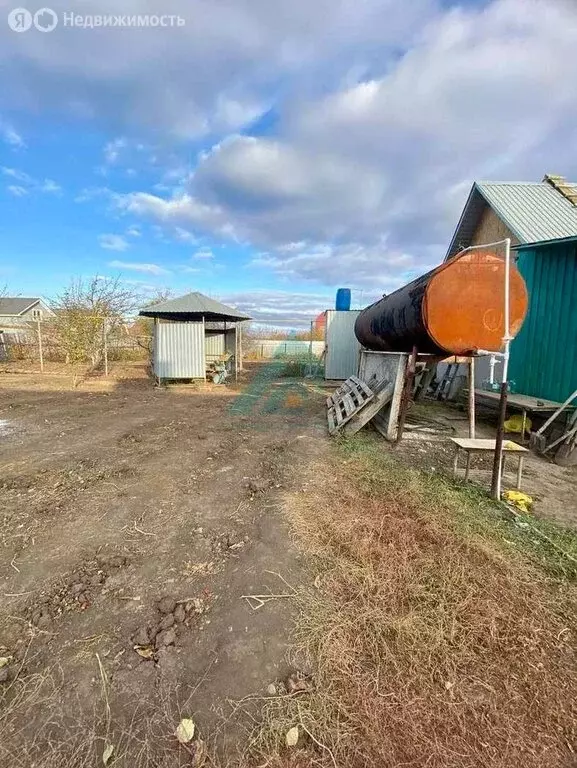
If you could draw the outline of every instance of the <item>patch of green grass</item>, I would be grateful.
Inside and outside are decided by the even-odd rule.
[[[337,449],[346,461],[354,461],[355,475],[361,489],[369,495],[390,495],[403,497],[408,494],[417,502],[424,516],[443,514],[454,531],[466,536],[474,536],[490,541],[508,554],[515,552],[528,558],[550,575],[560,579],[577,581],[577,532],[554,523],[524,514],[513,515],[506,506],[493,500],[480,488],[439,474],[429,473],[404,465],[384,447],[381,438],[365,433],[337,441]]]

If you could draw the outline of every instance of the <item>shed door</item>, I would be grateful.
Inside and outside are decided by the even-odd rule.
[[[326,346],[325,379],[332,379],[341,380],[357,374],[358,369],[360,345],[354,333],[354,324],[361,310],[342,311],[328,310],[326,314]]]
[[[154,363],[154,371],[156,376],[162,379],[176,379],[205,378],[205,359],[204,328],[202,322],[173,323],[164,323],[160,322],[155,324]]]

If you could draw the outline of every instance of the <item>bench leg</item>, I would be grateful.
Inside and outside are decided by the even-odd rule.
[[[453,466],[453,477],[457,477],[458,468],[459,448],[457,445],[456,448]]]
[[[519,455],[517,475],[517,490],[521,490],[522,473],[524,460],[524,456],[523,455]]]
[[[466,462],[465,474],[464,478],[467,482],[469,478],[470,469],[471,457],[471,453],[469,450],[467,453]]]

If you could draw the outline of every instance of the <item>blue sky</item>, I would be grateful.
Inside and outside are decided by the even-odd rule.
[[[171,14],[183,18],[183,26],[74,28],[64,25],[64,14],[118,15],[118,3],[108,0],[51,3],[59,22],[53,31],[12,32],[6,20],[14,5],[0,1],[0,281],[14,294],[54,296],[73,276],[118,275],[146,295],[167,287],[178,293],[196,289],[240,306],[265,323],[300,325],[331,304],[337,286],[353,287],[355,305],[363,305],[441,261],[473,180],[538,180],[549,171],[577,179],[577,6],[569,0],[501,0],[454,3],[444,0],[341,0],[219,0],[125,0],[122,15]]]

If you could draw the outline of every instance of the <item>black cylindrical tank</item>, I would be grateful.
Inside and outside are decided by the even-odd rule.
[[[440,355],[472,355],[479,350],[500,351],[505,331],[504,317],[505,261],[494,252],[472,251],[459,255],[363,310],[355,322],[355,336],[366,349],[381,351],[410,352],[415,345],[419,352]],[[522,325],[527,309],[528,298],[524,281],[515,265],[510,265],[510,334],[514,337]]]

